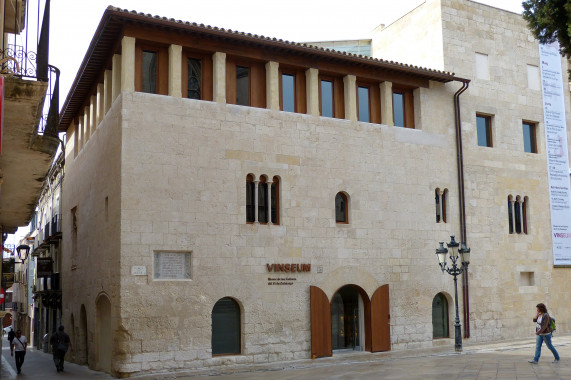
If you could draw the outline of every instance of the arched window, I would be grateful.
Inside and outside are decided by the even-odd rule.
[[[433,298],[432,307],[433,338],[445,338],[449,337],[448,324],[448,303],[445,296],[441,293],[439,293]]]
[[[259,223],[268,223],[268,209],[269,205],[268,198],[268,185],[267,180],[265,176],[261,176],[258,186],[258,219]]]
[[[522,219],[523,229],[523,233],[526,234],[528,233],[527,222],[527,213],[528,201],[528,197],[526,196],[523,201],[522,206]]]
[[[236,301],[229,297],[225,297],[217,301],[212,310],[212,354],[217,355],[240,354],[241,350],[240,312],[240,308]]]
[[[347,195],[341,192],[338,192],[335,198],[335,217],[337,223],[348,223],[348,202]]]
[[[526,234],[528,233],[527,219],[528,213],[527,206],[528,208],[528,197],[516,196],[515,200],[510,194],[508,197],[508,215],[509,233]]]
[[[251,223],[255,222],[255,187],[254,178],[252,174],[248,174],[246,180],[246,222]]]
[[[274,224],[279,224],[279,202],[280,182],[278,177],[274,176],[272,181],[271,188],[271,222]]]
[[[448,189],[444,189],[442,192],[438,187],[435,191],[435,196],[436,218],[437,223],[443,222],[441,223],[446,223],[447,203]]]
[[[516,197],[514,216],[515,214],[515,232],[519,234],[522,232],[521,226],[522,228],[521,220],[522,222],[521,213],[521,200],[519,196]]]

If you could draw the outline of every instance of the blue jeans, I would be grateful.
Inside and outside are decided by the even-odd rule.
[[[537,335],[536,338],[536,348],[534,360],[536,362],[538,362],[541,354],[541,349],[543,341],[544,342],[549,350],[553,353],[555,359],[559,361],[560,357],[557,351],[554,347],[551,342],[552,334],[550,333],[546,335]]]

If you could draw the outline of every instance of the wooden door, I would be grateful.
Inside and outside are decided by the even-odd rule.
[[[310,286],[310,304],[311,326],[311,357],[325,357],[332,356],[332,344],[331,317],[330,304],[327,295],[319,288],[314,286]]]
[[[390,339],[390,320],[389,297],[389,285],[387,284],[378,288],[373,295],[371,299],[371,337],[372,343],[371,352],[386,351],[390,351],[391,346]]]

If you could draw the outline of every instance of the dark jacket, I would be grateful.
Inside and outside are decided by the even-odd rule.
[[[536,335],[552,333],[550,326],[551,319],[548,313],[544,313],[542,317],[541,325],[540,330],[536,331]],[[533,321],[537,323],[537,318],[534,318]]]
[[[66,346],[66,350],[69,344],[70,340],[69,335],[62,331],[57,331],[51,336],[50,341],[51,344],[54,349],[56,349],[59,343]]]

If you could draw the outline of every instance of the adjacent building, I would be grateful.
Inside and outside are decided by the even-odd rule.
[[[119,376],[151,371],[178,371],[217,366],[262,363],[331,356],[338,350],[387,351],[453,344],[454,292],[452,278],[440,271],[434,249],[453,235],[473,250],[468,275],[463,277],[460,303],[465,337],[477,341],[528,336],[534,331],[528,314],[540,300],[548,303],[562,331],[569,330],[569,306],[564,303],[568,268],[553,268],[545,143],[538,68],[538,46],[519,15],[466,0],[431,0],[373,35],[370,57],[108,7],[105,12],[61,112],[58,131],[67,133],[62,201],[62,254],[63,320],[73,338],[77,362]],[[398,57],[397,46],[410,46],[410,56]],[[549,294],[556,287],[558,298]]]
[[[18,227],[26,226],[32,218],[45,175],[49,169],[60,142],[57,132],[57,126],[59,106],[59,70],[50,64],[48,59],[49,43],[49,16],[50,4],[49,0],[31,4],[26,0],[2,1],[0,3],[0,94],[2,94],[2,114],[0,118],[0,231],[3,245],[8,235],[15,233]],[[14,260],[9,264],[0,266],[1,288],[5,290],[13,286],[14,278]],[[0,318],[4,318],[6,313],[10,313],[16,326],[22,316],[19,311],[10,311],[0,304]],[[13,271],[5,274],[4,268]],[[30,331],[23,331],[27,336]]]

